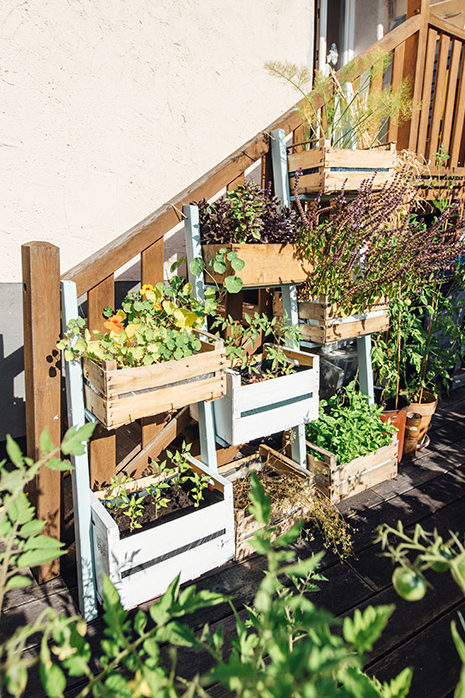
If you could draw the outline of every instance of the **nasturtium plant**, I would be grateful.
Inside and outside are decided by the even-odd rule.
[[[319,416],[317,420],[310,422],[306,425],[306,435],[309,441],[315,445],[326,449],[335,454],[339,465],[345,464],[358,457],[365,455],[391,443],[393,433],[397,430],[389,423],[382,423],[379,415],[383,409],[369,403],[368,397],[357,391],[354,380],[338,394],[331,397],[328,401],[320,400],[319,405]],[[320,459],[320,455],[315,451],[313,455]]]
[[[82,317],[69,322],[67,330],[57,347],[64,350],[66,361],[85,356],[98,362],[114,359],[118,367],[127,367],[147,365],[188,357],[201,348],[201,342],[193,330],[202,326],[205,320],[205,307],[192,297],[192,285],[182,277],[175,276],[166,284],[161,282],[153,286],[149,284],[143,285],[140,291],[130,294],[123,300],[121,308],[115,312],[109,305],[104,310],[106,333],[94,330],[93,337]]]

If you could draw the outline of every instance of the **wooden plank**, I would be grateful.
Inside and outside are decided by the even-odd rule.
[[[391,73],[391,87],[393,91],[398,90],[402,82],[403,78],[404,61],[405,57],[406,44],[404,43],[394,49],[393,54]],[[399,126],[393,119],[389,119],[389,123],[388,140],[392,142],[397,142],[398,136]]]
[[[116,461],[116,434],[112,431],[108,431],[100,423],[96,428],[92,439],[89,445],[90,481],[92,488],[101,486],[105,483],[108,483],[115,473]],[[104,332],[107,330],[104,326],[105,319],[102,314],[105,306],[114,307],[114,276],[113,273],[88,292],[88,327],[90,331],[97,330]]]
[[[447,87],[447,94],[445,100],[444,120],[443,124],[441,141],[444,148],[448,151],[451,139],[452,131],[452,125],[454,117],[454,111],[456,96],[458,85],[458,73],[463,42],[454,39],[452,42],[452,48]]]
[[[440,18],[432,12],[434,8],[432,6],[429,18],[429,22],[430,26],[439,31],[443,33],[449,34],[453,37],[463,40],[465,40],[465,29],[461,28],[456,24],[452,24],[446,20]]]
[[[449,165],[455,168],[458,164],[463,133],[464,133],[465,113],[465,50],[464,48],[460,72],[460,79],[457,97],[457,108],[454,117],[453,130],[451,139],[450,156]]]
[[[435,30],[429,28],[425,62],[423,86],[422,97],[422,107],[420,117],[418,137],[418,141],[416,153],[426,155],[426,147],[428,131],[428,125],[430,105],[431,101],[432,85],[438,35]]]
[[[240,173],[237,177],[227,184],[226,189],[229,191],[236,189],[239,185],[244,185],[245,181],[245,174],[244,172]]]
[[[429,138],[427,158],[434,162],[436,153],[440,147],[439,134],[445,103],[445,90],[447,75],[447,68],[450,43],[450,38],[445,34],[441,34],[439,41],[439,51],[437,63],[435,86]]]
[[[164,235],[179,222],[177,212],[183,205],[202,198],[210,198],[247,169],[251,164],[267,154],[269,150],[269,132],[281,127],[287,133],[300,126],[300,118],[294,106],[203,176],[190,185],[129,230],[65,273],[63,277],[76,282],[79,296],[111,274]],[[389,52],[418,30],[421,17],[413,16],[387,34],[376,44],[378,48]],[[373,51],[371,46],[357,57],[357,71],[363,72],[365,59]],[[315,108],[321,107],[321,99],[316,99]]]
[[[164,280],[164,239],[161,238],[141,252],[141,284],[151,284],[154,286],[159,282]],[[143,418],[141,422],[142,429],[141,436],[142,449],[162,430],[166,420],[166,415],[157,415],[151,417]]]
[[[59,445],[61,438],[61,387],[60,352],[55,348],[60,335],[60,287],[59,248],[46,242],[30,242],[21,246],[22,262],[25,386],[27,455],[35,460],[40,457],[39,439],[44,429],[48,428],[52,443]],[[60,499],[61,477],[60,472],[43,467],[29,489],[31,501],[36,508],[38,518],[46,521],[45,534],[60,539],[61,511]],[[36,569],[34,573],[40,584],[58,575],[60,568],[59,560],[55,560]]]

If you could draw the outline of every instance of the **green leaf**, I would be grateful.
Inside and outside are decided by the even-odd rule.
[[[91,437],[96,426],[96,423],[87,423],[80,427],[72,426],[65,434],[61,446],[61,451],[66,455],[82,455],[85,451],[85,446]]]
[[[5,682],[7,690],[11,695],[18,696],[22,694],[26,688],[28,676],[27,671],[24,665],[18,662],[15,662],[9,666],[5,674]]]
[[[20,537],[27,538],[38,535],[42,531],[44,527],[46,522],[35,519],[23,525],[20,529],[18,533]]]
[[[227,264],[221,259],[215,258],[213,261],[213,265],[212,265],[215,272],[219,274],[223,274],[226,270],[227,268]]]
[[[296,541],[300,536],[302,530],[306,522],[302,520],[296,523],[287,531],[277,538],[274,542],[275,547],[287,547]]]
[[[240,271],[244,268],[245,264],[245,261],[240,258],[235,254],[237,253],[228,253],[228,258],[230,261],[231,266],[234,271]],[[231,254],[234,254],[234,256],[230,257]]]
[[[49,662],[45,664],[41,661],[40,668],[40,675],[42,683],[46,693],[49,698],[61,698],[66,687],[66,680],[65,675],[58,665]]]
[[[408,696],[413,674],[412,668],[407,667],[389,682],[383,683],[380,688],[380,691],[383,698],[405,698]]]
[[[343,625],[343,635],[345,640],[354,646],[357,652],[361,653],[371,650],[375,642],[381,634],[394,610],[394,605],[385,605],[376,607],[369,606],[362,612],[356,608],[353,618],[345,617]]]
[[[205,268],[205,264],[202,258],[200,257],[196,257],[190,262],[189,267],[190,272],[195,276],[198,276],[203,273],[203,272]]]
[[[59,459],[54,457],[47,461],[46,465],[49,469],[61,471],[67,471],[73,468],[69,461]]]
[[[63,555],[67,551],[56,548],[52,549],[44,549],[30,550],[19,556],[17,563],[18,569],[23,569],[38,566],[47,562],[55,559]]]
[[[283,574],[300,577],[305,577],[312,574],[317,570],[324,555],[324,551],[314,554],[310,557],[303,560],[300,560],[295,563],[288,565],[281,570]]]
[[[6,590],[15,589],[26,587],[32,585],[32,580],[27,577],[19,575],[15,575],[9,579],[6,585]]]
[[[270,520],[272,507],[271,504],[271,497],[265,494],[265,489],[256,474],[257,473],[251,472],[250,478],[251,484],[251,489],[249,496],[251,504],[248,508],[249,512],[253,515],[256,521],[261,524],[268,524]]]
[[[163,642],[167,642],[175,646],[194,647],[200,646],[193,630],[187,626],[182,624],[177,621],[173,621],[161,628],[157,633],[157,640]]]
[[[10,506],[8,514],[11,521],[20,524],[24,524],[33,519],[35,511],[24,492],[19,492],[14,498],[14,500]]]
[[[19,446],[8,433],[6,436],[6,450],[9,458],[11,462],[15,465],[20,468],[24,465],[24,461],[21,450]]]
[[[237,293],[241,291],[243,287],[243,281],[239,277],[230,275],[224,279],[224,285],[228,293]]]
[[[145,613],[140,609],[139,608],[134,619],[134,628],[137,634],[141,636],[144,632],[145,628],[147,624],[147,617]]]
[[[38,549],[47,550],[51,550],[56,548],[60,549],[63,544],[59,541],[50,537],[42,535],[38,535],[29,538],[26,542],[24,546],[24,550],[34,550]]]
[[[46,427],[40,435],[40,444],[39,442],[41,455],[43,457],[55,449],[54,445],[52,444],[49,432]]]
[[[369,678],[368,676],[363,673],[358,669],[354,667],[347,667],[341,674],[340,678],[344,687],[350,691],[350,695],[356,696],[358,698],[381,698],[381,695]]]

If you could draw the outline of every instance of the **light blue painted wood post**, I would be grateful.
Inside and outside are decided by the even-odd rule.
[[[359,379],[361,392],[369,397],[370,404],[374,404],[374,394],[373,375],[371,355],[371,335],[369,334],[357,338],[357,349],[359,373]]]
[[[203,274],[196,276],[190,271],[190,262],[197,257],[202,257],[200,237],[199,214],[197,205],[183,205],[183,212],[185,219],[184,224],[188,278],[193,288],[193,293],[200,302],[205,302],[205,287]],[[212,402],[198,402],[198,412],[201,461],[213,472],[217,472],[217,462],[214,412]],[[204,329],[208,329],[205,322]]]
[[[98,612],[94,574],[92,532],[88,451],[86,446],[84,454],[70,457],[73,466],[72,475],[72,483],[77,573],[79,604],[80,611],[86,621],[91,621],[97,617]],[[85,422],[85,415],[82,368],[81,361],[65,362],[67,409],[69,426],[83,426]],[[78,310],[76,286],[74,282],[65,280],[61,282],[62,308],[62,326],[64,331],[70,319],[78,318]]]
[[[285,138],[285,133],[283,129],[278,129],[271,132],[271,146],[273,173],[273,178],[275,195],[282,201],[284,206],[290,207],[290,196],[286,145]],[[297,290],[295,285],[286,285],[281,287],[282,292],[283,310],[288,319],[289,324],[294,325],[299,325],[297,294]],[[302,424],[297,426],[293,429],[292,452],[292,458],[303,467],[307,465],[305,438],[305,426]],[[300,348],[294,345],[290,348]]]

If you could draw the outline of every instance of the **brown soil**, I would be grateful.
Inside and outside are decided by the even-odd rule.
[[[154,527],[185,515],[195,510],[194,501],[188,492],[174,483],[167,489],[163,490],[163,497],[170,500],[166,507],[155,509],[151,496],[147,494],[142,501],[144,509],[142,515],[136,521],[142,526],[130,532],[130,518],[120,509],[108,509],[109,513],[117,524],[122,538],[134,533]],[[204,497],[197,509],[200,509],[213,503],[218,500],[218,492],[207,490],[203,491]]]

